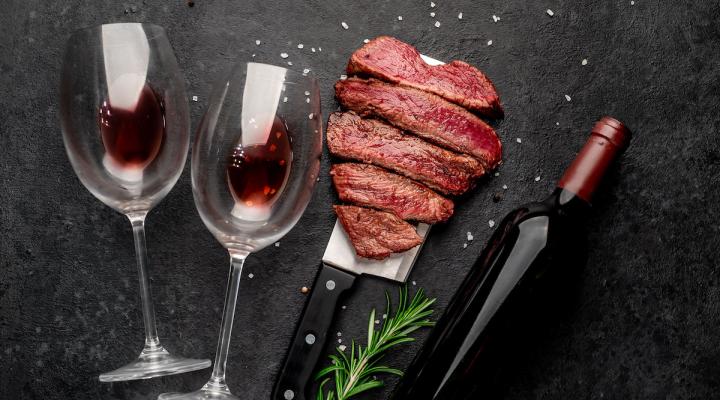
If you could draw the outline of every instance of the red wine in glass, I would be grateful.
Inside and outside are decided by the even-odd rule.
[[[99,108],[98,121],[104,146],[108,155],[117,167],[125,169],[142,169],[149,165],[156,157],[161,149],[165,134],[165,112],[161,99],[147,83],[141,90],[134,108],[130,109],[126,108],[115,107],[106,99]]]
[[[256,208],[269,207],[281,192],[287,180],[292,159],[292,151],[287,126],[280,118],[275,117],[270,128],[264,131],[267,138],[265,142],[248,145],[237,144],[231,151],[228,162],[227,171],[227,180],[230,191],[236,203],[243,207]]]

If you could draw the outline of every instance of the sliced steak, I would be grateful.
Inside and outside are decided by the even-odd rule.
[[[359,256],[374,259],[383,259],[394,253],[406,251],[422,243],[422,239],[417,233],[415,227],[390,213],[356,206],[348,206],[334,205],[334,209],[339,219]]]
[[[330,114],[327,130],[327,143],[330,153],[338,157],[361,161],[390,169],[426,185],[443,193],[459,195],[471,188],[475,178],[483,175],[485,171],[480,162],[472,157],[452,152],[426,142],[412,135],[405,135],[398,129],[378,120],[361,118],[353,112],[343,113]]]
[[[430,224],[446,221],[453,213],[454,203],[450,200],[445,198],[428,188],[409,179],[372,165],[355,163],[334,164],[330,172],[335,187],[341,201],[390,212],[402,219],[423,222]]]
[[[377,116],[402,129],[407,130],[432,142],[449,149],[474,156],[481,161],[486,170],[496,167],[501,159],[501,144],[494,130],[479,118],[467,110],[436,95],[418,89],[386,83],[374,79],[366,80],[355,78],[337,81],[335,86],[336,96],[343,105],[363,116]]]
[[[486,75],[476,68],[462,61],[453,61],[448,64],[437,66],[432,66],[423,61],[420,54],[416,48],[393,37],[382,36],[372,40],[353,53],[347,67],[347,73],[374,77],[386,81],[416,88],[434,93],[452,102],[491,117],[501,117],[503,112],[496,89]]]

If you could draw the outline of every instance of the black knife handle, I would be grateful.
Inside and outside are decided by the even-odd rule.
[[[327,342],[328,335],[341,294],[353,286],[356,276],[323,263],[315,281],[308,301],[305,306],[284,364],[276,383],[272,396],[272,400],[305,400],[308,383]]]

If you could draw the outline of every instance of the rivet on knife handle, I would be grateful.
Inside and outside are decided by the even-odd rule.
[[[343,292],[351,288],[356,276],[325,264],[323,264],[317,277],[295,333],[292,344],[274,388],[272,400],[305,400],[308,383],[312,378],[312,374],[325,346],[338,302]]]

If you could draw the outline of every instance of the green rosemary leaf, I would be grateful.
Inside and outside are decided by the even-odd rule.
[[[352,340],[349,355],[337,347],[336,354],[328,355],[331,364],[323,369],[315,375],[315,379],[322,380],[315,400],[346,400],[360,393],[383,386],[383,382],[376,375],[387,374],[402,376],[403,372],[399,370],[379,364],[386,352],[400,345],[414,341],[409,335],[418,329],[435,325],[429,319],[433,312],[431,307],[435,300],[426,297],[423,290],[419,289],[412,298],[409,298],[407,287],[402,287],[399,292],[397,307],[393,313],[390,295],[386,291],[386,317],[380,327],[375,327],[376,309],[370,312],[368,324],[367,342],[365,346]],[[325,395],[325,385],[334,379],[334,389],[329,389]]]
[[[358,394],[367,390],[383,386],[383,382],[375,380],[376,381],[370,381],[356,385],[353,389],[348,392],[345,398],[349,398],[350,397]]]
[[[320,384],[318,392],[316,398],[316,400],[323,400],[325,399],[324,394],[324,385],[331,379],[329,378],[325,378]]]
[[[404,338],[400,338],[386,344],[378,348],[377,352],[383,352],[391,348],[403,343],[407,343],[412,342],[416,339],[413,338],[408,337]]]
[[[369,368],[362,372],[360,376],[362,378],[376,374],[384,373],[397,375],[398,376],[402,376],[403,372],[397,369],[382,366],[375,367]]]
[[[370,314],[368,326],[368,336],[367,341],[368,347],[372,345],[374,337],[373,338],[374,332],[375,311],[375,309],[373,309]]]
[[[316,374],[315,378],[318,379],[325,377],[327,375],[329,375],[336,370],[342,368],[339,364],[335,363],[333,363],[333,364],[323,369]],[[329,378],[325,379],[329,381]]]

